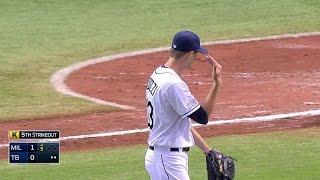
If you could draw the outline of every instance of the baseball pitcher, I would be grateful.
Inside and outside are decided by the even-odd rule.
[[[186,180],[190,179],[188,173],[188,155],[187,153],[194,144],[198,146],[203,151],[206,156],[208,175],[208,179],[233,179],[234,173],[234,165],[233,160],[230,156],[225,156],[217,150],[210,148],[203,139],[191,125],[191,120],[201,124],[208,124],[208,118],[212,112],[217,94],[222,82],[221,75],[221,71],[222,67],[210,56],[205,48],[201,47],[198,35],[190,31],[182,31],[175,34],[172,43],[169,60],[154,71],[147,83],[146,96],[148,124],[149,128],[148,148],[145,158],[145,167],[152,180],[160,180],[164,179],[177,180]],[[185,69],[190,68],[191,64],[195,61],[198,53],[204,54],[213,67],[212,74],[212,78],[213,84],[204,101],[201,105],[191,93],[186,83],[181,79],[181,75]]]

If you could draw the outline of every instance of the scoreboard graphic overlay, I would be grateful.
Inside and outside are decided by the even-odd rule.
[[[52,131],[42,130],[37,130],[33,131],[29,130],[12,130],[8,132],[9,139],[8,154],[8,162],[11,164],[60,164],[60,131],[56,130]]]

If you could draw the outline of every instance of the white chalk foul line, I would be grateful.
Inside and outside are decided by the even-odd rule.
[[[320,109],[316,109],[318,110],[312,110],[301,112],[289,113],[285,114],[281,114],[262,116],[243,118],[238,118],[229,120],[225,120],[211,121],[205,126],[198,124],[193,124],[194,127],[202,126],[205,127],[215,125],[233,124],[240,123],[253,122],[274,121],[278,121],[283,120],[288,118],[303,117],[308,117],[320,115]],[[92,138],[107,137],[123,135],[124,135],[147,132],[149,128],[146,128],[142,129],[136,129],[121,131],[108,132],[104,132],[93,134],[79,135],[62,137],[61,136],[60,141],[72,140],[81,139]],[[3,148],[8,147],[8,144],[0,144],[0,148]],[[53,140],[51,141],[55,141],[57,140]]]
[[[77,63],[70,66],[57,71],[51,76],[50,81],[56,91],[60,92],[64,94],[83,99],[100,104],[105,105],[112,106],[127,110],[132,110],[136,108],[127,105],[123,105],[112,102],[110,102],[92,97],[75,92],[70,89],[65,83],[65,81],[70,74],[87,66],[108,61],[115,60],[121,58],[130,57],[140,55],[147,54],[164,51],[169,50],[170,47],[159,47],[161,48],[156,48],[124,53],[107,56],[92,59],[82,62]],[[267,40],[278,39],[297,37],[309,36],[320,35],[320,32],[308,32],[306,33],[288,34],[263,37],[250,38],[230,40],[225,40],[209,42],[202,43],[205,45],[210,45],[227,44],[247,42]]]

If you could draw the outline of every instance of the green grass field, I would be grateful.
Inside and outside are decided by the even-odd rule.
[[[303,129],[280,132],[276,132],[256,134],[227,136],[207,139],[210,144],[237,158],[237,170],[236,179],[251,180],[251,179],[268,180],[284,179],[293,180],[307,179],[310,180],[317,179],[320,175],[319,167],[320,161],[319,153],[320,145],[320,127]],[[125,179],[149,179],[144,167],[144,155],[146,148],[142,145],[127,148],[103,149],[87,152],[81,152],[63,153],[60,165],[53,166],[39,165],[16,166],[10,165],[6,162],[0,162],[0,171],[1,179],[108,179],[112,180]],[[201,180],[206,179],[206,175],[204,155],[200,152],[198,148],[193,148],[189,154],[189,166],[191,179],[197,179]]]
[[[187,1],[169,0],[165,1],[149,0],[94,0],[90,1],[78,0],[47,0],[43,1],[35,0],[0,0],[0,121],[11,120],[61,116],[76,114],[113,111],[115,108],[103,106],[63,95],[54,91],[49,82],[49,78],[54,72],[71,64],[93,58],[116,53],[169,45],[173,34],[181,29],[189,29],[199,33],[203,41],[211,41],[219,39],[229,39],[301,32],[320,31],[320,0],[303,0],[237,0],[199,0]],[[320,162],[320,127],[292,131],[221,137],[208,139],[209,143],[237,158],[237,166],[238,170],[236,179],[298,179],[318,179]],[[60,166],[35,165],[23,166],[11,166],[5,161],[0,161],[0,179],[144,179],[148,179],[144,166],[145,145],[113,149],[109,148],[92,151],[63,153]],[[198,149],[193,149],[190,153],[190,174],[192,179],[206,179],[204,157]]]
[[[149,0],[134,0],[106,1],[98,0],[92,1],[48,0],[44,1],[32,0],[25,1],[17,0],[1,0],[0,6],[0,120],[8,120],[57,116],[113,110],[112,108],[98,105],[56,93],[49,83],[49,78],[55,71],[71,64],[91,58],[115,53],[168,45],[175,32],[184,29],[190,29],[199,33],[204,41],[209,41],[220,39],[225,39],[311,31],[320,31],[320,1],[316,0],[301,1],[297,0],[273,0],[267,1],[245,0],[236,1],[228,0],[201,0],[187,1],[169,0],[165,1]]]

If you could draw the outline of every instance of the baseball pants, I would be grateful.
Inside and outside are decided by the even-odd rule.
[[[190,179],[188,173],[188,157],[187,152],[183,152],[181,151],[177,152],[173,152],[168,148],[155,147],[154,151],[148,148],[148,149],[145,156],[145,166],[148,173],[151,179],[152,180],[188,180]]]

